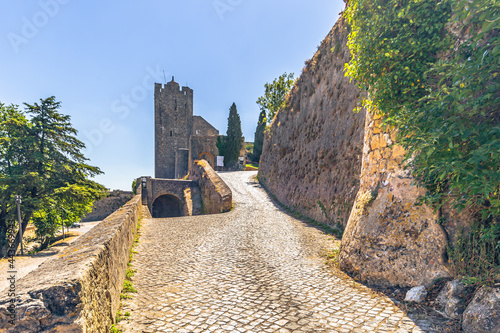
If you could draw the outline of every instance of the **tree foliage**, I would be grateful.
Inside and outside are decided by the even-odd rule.
[[[464,274],[476,274],[489,268],[498,275],[500,252],[500,80],[499,70],[500,56],[499,34],[500,30],[500,3],[496,0],[351,0],[345,13],[350,26],[349,45],[352,56],[345,72],[368,94],[363,104],[369,111],[382,114],[386,125],[395,126],[398,131],[398,142],[406,148],[408,165],[416,179],[429,190],[423,200],[438,209],[447,201],[459,211],[465,208],[476,213],[470,227],[474,237],[465,233],[450,252],[450,260]],[[491,257],[478,258],[476,254],[491,251]],[[481,259],[485,265],[477,266],[475,262]],[[474,254],[464,259],[464,251]]]
[[[22,195],[22,226],[24,230],[30,220],[39,221],[45,220],[38,231],[40,235],[50,234],[57,224],[74,222],[87,212],[93,201],[104,195],[104,187],[88,179],[101,173],[100,169],[86,163],[87,159],[81,152],[85,145],[76,138],[77,131],[72,127],[69,116],[59,113],[60,103],[52,96],[32,105],[27,104],[24,112],[14,105],[6,106],[0,103],[0,233],[1,253],[5,254],[6,241],[5,236],[7,221],[16,219],[15,201],[14,195]]]
[[[253,155],[256,161],[258,162],[262,153],[263,148],[264,136],[264,132],[267,125],[266,114],[265,110],[261,110],[259,117],[258,123],[255,134],[254,138],[254,142]]]
[[[238,158],[243,145],[243,137],[241,127],[241,122],[240,117],[238,113],[237,108],[235,103],[233,103],[230,108],[227,131],[224,144],[224,150],[225,164],[227,167],[231,167],[235,166],[238,162]]]
[[[295,83],[294,73],[287,74],[286,72],[274,80],[272,81],[274,82],[265,84],[265,92],[263,96],[259,97],[256,103],[260,106],[261,112],[264,111],[266,114],[266,119],[269,120],[269,124],[272,122],[277,112],[281,108],[285,106],[285,100],[286,96]]]

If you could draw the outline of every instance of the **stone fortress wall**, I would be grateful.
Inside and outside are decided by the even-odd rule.
[[[204,214],[214,214],[228,212],[232,209],[232,191],[228,186],[213,169],[206,160],[199,160],[194,162],[194,164],[191,169],[188,179],[197,182],[200,189],[203,207],[202,212]]]
[[[339,264],[342,269],[366,283],[387,286],[397,285],[407,287],[422,285],[430,286],[436,279],[449,276],[445,259],[445,253],[448,242],[444,228],[438,224],[439,216],[430,208],[425,205],[416,205],[418,197],[425,194],[425,189],[415,186],[409,171],[404,169],[403,160],[406,151],[396,143],[396,130],[384,129],[382,125],[383,121],[378,115],[367,114],[360,188],[350,214],[349,221],[342,240]]]
[[[321,44],[313,58],[307,64],[302,74],[293,88],[286,103],[286,107],[278,112],[265,139],[259,170],[259,179],[277,198],[281,203],[315,220],[332,225],[339,223],[345,226],[359,186],[359,177],[361,166],[365,112],[357,113],[352,112],[357,103],[360,92],[344,75],[343,69],[350,56],[347,46],[347,30],[341,18]]]
[[[396,132],[382,129],[383,118],[352,112],[360,99],[360,92],[344,75],[344,64],[349,61],[350,53],[346,44],[348,32],[342,16],[321,45],[312,60],[308,63],[301,76],[289,95],[286,107],[278,112],[265,139],[258,179],[285,205],[315,220],[332,225],[339,223],[346,227],[342,240],[340,255],[340,267],[363,282],[371,284],[408,286],[429,285],[438,278],[449,276],[445,259],[445,252],[448,241],[443,227],[438,224],[438,217],[429,207],[416,205],[416,198],[425,191],[413,185],[413,180],[402,164],[404,149],[395,143]]]

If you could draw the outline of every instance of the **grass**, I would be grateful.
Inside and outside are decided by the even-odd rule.
[[[326,250],[323,254],[323,255],[325,258],[325,264],[331,267],[338,268],[339,268],[339,248],[332,248],[334,249]]]
[[[251,163],[248,163],[244,166],[247,167],[251,167],[259,169],[257,168],[259,168],[259,164],[254,162],[249,162]]]
[[[122,333],[122,329],[116,327],[115,324],[112,324],[110,329],[110,333]]]
[[[141,218],[138,219],[137,226],[137,231],[129,253],[129,260],[127,264],[128,268],[127,269],[122,291],[120,294],[120,299],[131,299],[132,297],[131,293],[136,293],[137,291],[133,285],[132,279],[137,271],[136,269],[132,269],[131,267],[133,259],[133,254],[139,253],[135,249],[139,242],[140,236]],[[130,315],[128,311],[122,316],[121,309],[123,304],[120,301],[120,305],[116,317],[116,324],[123,320],[129,319]],[[120,333],[123,331],[114,324],[110,328],[110,333]]]

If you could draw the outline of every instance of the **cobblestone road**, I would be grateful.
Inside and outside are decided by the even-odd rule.
[[[332,244],[330,237],[286,214],[273,204],[265,192],[255,180],[250,179],[254,172],[221,173],[221,177],[229,184],[233,191],[234,210],[229,213],[216,215],[167,219],[144,219],[142,225],[142,234],[132,266],[137,270],[133,283],[138,292],[132,299],[127,299],[121,314],[130,311],[130,319],[119,323],[125,332],[357,332],[422,332],[423,330],[401,312],[389,299],[353,282],[350,278],[327,267],[319,253]]]

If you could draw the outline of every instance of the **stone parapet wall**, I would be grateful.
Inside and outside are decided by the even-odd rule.
[[[56,257],[48,260],[22,279],[16,282],[16,293],[19,300],[16,309],[17,317],[15,327],[8,323],[9,315],[7,308],[11,300],[5,296],[0,299],[0,332],[108,332],[117,312],[129,256],[129,251],[135,236],[138,220],[142,214],[141,196],[137,195],[125,205],[87,233],[82,236]]]
[[[134,194],[130,191],[114,191],[109,193],[109,195],[100,200],[96,201],[93,206],[92,211],[83,218],[81,222],[98,221],[103,220],[121,207],[133,198]]]
[[[415,186],[409,170],[405,169],[403,162],[405,153],[404,148],[396,144],[396,131],[382,128],[383,119],[376,115],[367,114],[366,119],[360,188],[351,212],[340,250],[340,268],[368,284],[410,286],[429,285],[438,278],[450,276],[446,266],[445,254],[447,243],[447,237],[442,227],[437,223],[439,216],[429,207],[417,204],[418,198],[425,193],[425,189]]]
[[[288,96],[285,108],[279,110],[265,138],[259,169],[259,179],[266,187],[283,204],[302,214],[315,220],[332,225],[339,223],[345,226],[358,189],[361,166],[365,114],[352,112],[359,100],[360,91],[344,74],[344,65],[350,58],[350,52],[346,44],[348,32],[343,18],[340,18],[304,69],[302,74]]]
[[[199,160],[194,162],[188,177],[190,180],[197,181],[201,190],[201,194],[203,205],[203,214],[214,214],[227,212],[231,210],[232,206],[232,193],[230,189],[213,169],[207,161],[203,160]]]

